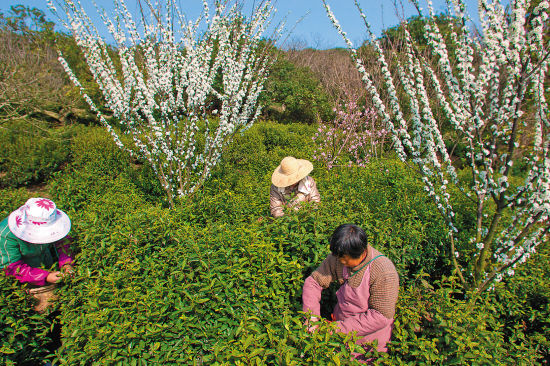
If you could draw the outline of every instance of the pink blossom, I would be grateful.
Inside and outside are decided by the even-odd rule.
[[[384,141],[383,137],[387,134],[378,121],[376,115],[371,108],[363,109],[357,104],[358,98],[348,95],[349,100],[337,109],[335,110],[336,116],[334,120],[326,124],[320,122],[317,131],[325,131],[324,135],[315,132],[314,140],[317,144],[316,153],[314,159],[326,162],[328,170],[337,165],[339,161],[348,166],[355,164],[358,166],[365,166],[368,157],[375,156],[382,152]],[[349,158],[353,159],[346,162]],[[342,161],[339,159],[347,159]]]

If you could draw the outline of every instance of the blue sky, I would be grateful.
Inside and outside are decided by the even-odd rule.
[[[287,28],[293,30],[287,39],[287,45],[300,44],[320,49],[343,47],[344,43],[330,22],[323,7],[321,0],[276,0],[277,18],[287,17]],[[364,26],[355,7],[353,0],[327,0],[340,22],[354,44],[360,44],[365,38]],[[381,30],[398,24],[399,20],[392,1],[384,0],[364,0],[360,2],[375,33],[379,35]],[[50,19],[56,21],[48,9],[45,0],[0,0],[0,11],[6,13],[10,6],[20,4],[44,10]],[[200,12],[202,0],[178,0],[181,8],[189,17],[196,17]],[[466,0],[467,11],[477,22],[477,0]],[[405,0],[403,7],[406,18],[415,14],[414,8]],[[433,0],[434,7],[438,13],[445,10],[444,0]],[[111,0],[95,0],[99,5],[108,9],[114,1]],[[126,0],[128,6],[131,11],[137,8],[137,0]],[[80,0],[85,5],[92,4],[92,0]],[[98,19],[97,25],[103,25],[97,17],[93,16],[92,19]],[[244,0],[248,4],[252,4],[254,0]],[[95,13],[95,9],[90,5],[91,13]]]

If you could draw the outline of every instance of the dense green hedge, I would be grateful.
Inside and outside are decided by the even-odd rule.
[[[0,188],[27,186],[47,181],[57,171],[67,164],[70,159],[70,146],[72,137],[78,132],[80,126],[59,126],[54,129],[47,123],[30,123],[26,120],[11,121],[8,128],[0,128]]]
[[[0,362],[49,359],[56,364],[164,364],[245,365],[254,364],[297,365],[350,364],[350,353],[354,349],[352,339],[327,332],[328,323],[312,336],[304,331],[301,309],[301,287],[304,279],[328,253],[328,235],[342,222],[353,222],[366,228],[372,243],[394,261],[400,274],[402,284],[391,351],[379,359],[380,363],[403,365],[432,364],[534,364],[538,357],[548,357],[549,320],[548,251],[540,253],[520,269],[513,279],[498,286],[472,303],[452,278],[445,246],[445,229],[432,203],[426,198],[417,179],[400,163],[391,159],[373,161],[366,169],[326,169],[317,163],[313,172],[323,199],[317,210],[309,206],[275,221],[269,217],[268,200],[271,172],[285,155],[310,159],[312,154],[311,127],[296,124],[282,125],[267,122],[256,124],[242,136],[237,137],[203,189],[182,201],[172,210],[167,209],[164,196],[149,168],[121,153],[102,129],[90,128],[75,138],[70,150],[72,162],[49,183],[49,193],[56,203],[70,214],[78,253],[76,274],[60,288],[59,317],[53,319],[31,313],[23,291],[13,280],[1,277],[2,304],[0,314],[4,325],[17,324],[17,344],[4,332],[0,342]],[[0,195],[0,211],[6,215],[31,195],[25,190],[4,189]],[[53,353],[47,346],[47,331],[54,321],[62,324],[62,346]],[[468,219],[463,217],[461,231],[468,232]]]

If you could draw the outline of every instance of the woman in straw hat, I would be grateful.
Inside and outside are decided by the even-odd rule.
[[[270,209],[273,217],[279,217],[284,215],[284,207],[298,208],[302,202],[320,202],[320,196],[313,178],[308,175],[313,169],[313,164],[307,160],[294,158],[289,156],[284,158],[272,174],[272,185],[270,191]]]
[[[6,274],[14,277],[22,283],[27,283],[32,287],[29,291],[39,302],[34,310],[43,311],[47,305],[47,300],[53,297],[53,289],[56,283],[62,279],[63,274],[72,273],[72,267],[73,259],[70,252],[70,239],[67,235],[71,227],[71,221],[65,213],[57,208],[54,202],[45,198],[31,198],[22,206],[13,212],[0,223],[0,265],[4,270]],[[57,257],[61,271],[49,271],[55,261],[54,257]]]

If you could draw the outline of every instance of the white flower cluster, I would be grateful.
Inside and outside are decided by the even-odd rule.
[[[402,56],[388,63],[387,53],[373,33],[359,4],[355,2],[370,37],[369,44],[375,50],[383,81],[376,85],[327,3],[323,0],[327,15],[345,41],[379,116],[393,136],[394,146],[401,159],[413,162],[421,176],[427,194],[432,197],[449,226],[450,236],[455,232],[455,212],[450,194],[464,194],[472,200],[477,226],[476,234],[468,243],[477,250],[477,273],[495,272],[486,277],[487,282],[513,272],[513,267],[526,259],[548,235],[550,207],[550,131],[549,112],[545,94],[550,92],[548,76],[550,45],[547,35],[549,31],[549,1],[513,0],[506,8],[497,0],[479,0],[479,13],[482,29],[478,36],[471,33],[464,0],[447,0],[449,16],[445,19],[448,33],[443,35],[439,27],[441,17],[435,17],[431,1],[427,0],[428,15],[421,18],[431,54],[427,59],[418,49],[408,30],[406,23],[402,24],[404,43]],[[450,155],[449,138],[463,147],[471,174],[466,178],[459,178]],[[512,167],[520,161],[527,164],[525,182],[520,185],[511,183]],[[443,111],[446,121],[436,120],[434,109]],[[503,216],[512,217],[512,222],[503,226],[500,222]],[[530,122],[525,113],[534,111],[536,122]],[[533,135],[532,139],[525,138],[526,131]],[[449,190],[449,181],[458,189]]]
[[[231,141],[235,133],[251,126],[261,112],[257,102],[271,62],[261,39],[274,14],[274,9],[269,0],[261,3],[248,18],[242,15],[238,1],[215,2],[215,11],[211,13],[207,0],[203,0],[203,13],[196,21],[188,21],[173,0],[153,4],[150,0],[145,0],[143,8],[152,10],[136,23],[123,0],[114,0],[116,13],[111,16],[99,8],[102,20],[116,43],[108,46],[78,0],[63,0],[62,22],[71,33],[83,54],[93,77],[104,97],[105,105],[118,123],[119,130],[104,116],[60,53],[60,61],[73,82],[118,144],[122,146],[117,130],[131,135],[134,146],[127,149],[150,163],[167,193],[171,205],[175,197],[189,194],[197,190],[209,176],[213,167],[219,162],[223,147]],[[282,25],[274,33],[274,38],[279,37]],[[53,11],[57,11],[50,0],[49,6]]]

